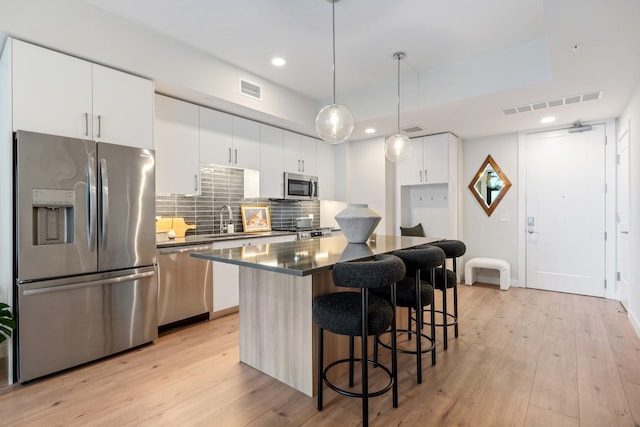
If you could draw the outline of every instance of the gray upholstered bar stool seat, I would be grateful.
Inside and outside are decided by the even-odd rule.
[[[436,271],[434,280],[429,282],[434,285],[434,289],[442,290],[442,310],[435,311],[442,314],[442,322],[435,325],[443,328],[443,335],[444,349],[447,350],[448,346],[448,327],[453,325],[455,338],[459,337],[458,314],[457,275],[457,258],[463,256],[466,252],[466,246],[462,241],[456,240],[443,240],[443,241],[432,243],[431,246],[437,247],[442,249],[447,259],[452,259],[452,270],[444,268]],[[447,289],[453,289],[453,314],[448,312]]]
[[[444,264],[446,254],[440,249],[433,246],[424,245],[414,249],[400,250],[393,253],[404,262],[407,272],[405,278],[397,284],[397,290],[396,305],[402,307],[408,307],[408,328],[397,332],[408,333],[410,338],[415,335],[415,351],[404,348],[397,348],[398,353],[416,354],[417,376],[417,382],[422,383],[422,354],[431,352],[432,365],[436,364],[435,331],[434,291],[432,285],[420,276],[429,275],[432,283],[435,269]],[[430,337],[421,332],[423,323],[422,317],[424,308],[430,306],[431,320],[431,328]],[[389,287],[373,289],[371,292],[384,297],[389,300],[391,296],[391,291]],[[412,328],[412,310],[415,310],[415,329]],[[422,337],[428,341],[430,345],[422,347]],[[382,346],[389,347],[380,340],[376,340],[376,345],[379,341]]]
[[[333,283],[339,287],[359,288],[361,292],[341,292],[331,293],[318,297],[313,304],[313,317],[318,327],[318,368],[317,372],[318,396],[318,410],[323,410],[323,382],[333,390],[340,394],[351,397],[362,398],[363,426],[368,425],[368,398],[384,394],[391,389],[393,396],[393,408],[398,406],[397,369],[395,346],[395,338],[392,342],[391,369],[368,360],[368,336],[375,336],[391,328],[395,337],[395,283],[405,276],[405,265],[398,257],[391,255],[379,255],[370,261],[336,263],[333,269]],[[325,369],[323,360],[324,344],[323,330],[350,337],[349,357],[332,362]],[[353,392],[339,387],[328,380],[327,374],[332,367],[344,363],[349,363],[349,387],[353,387],[353,364],[357,361],[361,362],[362,382],[361,392]],[[369,391],[368,382],[368,367],[369,363],[382,369],[389,375],[389,383],[384,387],[375,391]],[[390,286],[393,294],[391,301],[369,293],[369,289]],[[361,358],[356,361],[354,356],[354,336],[361,336]]]

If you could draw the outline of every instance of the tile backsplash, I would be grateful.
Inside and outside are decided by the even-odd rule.
[[[187,235],[192,234],[200,235],[220,233],[220,212],[224,205],[229,205],[232,212],[232,223],[236,231],[243,231],[240,205],[258,205],[269,206],[272,228],[287,228],[295,226],[295,218],[313,214],[313,227],[320,226],[320,201],[312,201],[288,202],[263,198],[244,198],[244,169],[202,164],[201,169],[201,195],[196,196],[174,195],[156,195],[156,216],[165,217],[183,217],[187,224],[196,224],[196,230],[187,230]],[[228,214],[225,210],[223,218],[226,224],[228,220]]]

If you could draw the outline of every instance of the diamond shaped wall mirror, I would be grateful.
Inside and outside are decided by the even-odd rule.
[[[475,174],[468,187],[476,199],[485,211],[488,216],[492,216],[491,215],[511,186],[511,183],[492,157],[489,154],[476,174]]]

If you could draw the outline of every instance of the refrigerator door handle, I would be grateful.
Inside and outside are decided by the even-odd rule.
[[[88,247],[89,251],[94,251],[94,244],[96,240],[96,202],[95,198],[96,192],[96,185],[95,181],[96,177],[94,167],[94,160],[91,156],[87,165],[87,221],[87,227]]]
[[[137,273],[111,278],[65,285],[33,289],[28,289],[23,291],[23,295],[27,296],[30,295],[35,295],[66,291],[74,289],[92,287],[124,282],[137,280],[155,275],[155,271],[149,271],[141,273]]]
[[[105,158],[100,159],[100,168],[101,190],[101,204],[102,212],[101,235],[101,241],[103,249],[107,247],[108,218],[109,212],[109,187],[108,182],[107,163]]]

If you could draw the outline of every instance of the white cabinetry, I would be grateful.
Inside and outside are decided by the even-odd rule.
[[[156,193],[161,194],[199,194],[200,190],[199,127],[199,106],[160,95],[156,95],[156,118],[155,122],[156,162]]]
[[[310,137],[292,132],[288,131],[284,131],[284,171],[293,173],[297,173],[307,175],[316,175],[316,140]]]
[[[261,124],[260,129],[260,196],[266,198],[280,198],[284,197],[283,190],[283,144],[284,130],[269,125]]]
[[[199,106],[200,122],[200,158],[201,162],[207,164],[230,165],[232,145],[233,117],[229,114]]]
[[[233,162],[231,166],[240,168],[260,170],[260,127],[259,123],[239,117],[233,116]]]
[[[153,148],[153,83],[148,80],[14,39],[8,39],[7,46],[11,43],[12,55],[13,110],[13,130],[21,129],[70,137],[90,139],[135,147]]]
[[[396,166],[397,176],[398,185],[435,184],[447,183],[449,180],[449,134],[445,133],[412,139],[413,147],[410,158],[400,163]]]
[[[239,266],[231,264],[218,262],[213,262],[213,311],[215,312],[235,307],[239,305]],[[259,237],[247,239],[232,240],[216,242],[213,243],[213,249],[221,249],[262,245],[266,244],[293,241],[296,239],[296,235],[292,233],[287,235]]]
[[[202,163],[209,163],[224,166],[258,170],[260,166],[260,125],[256,122],[207,108],[200,107],[201,159]]]
[[[333,145],[319,141],[316,145],[316,151],[317,157],[316,161],[318,180],[319,199],[324,200],[335,200],[335,149]]]
[[[454,239],[458,238],[459,221],[458,206],[460,195],[460,186],[458,180],[458,156],[460,143],[455,135],[447,133],[415,139],[411,158],[396,165],[396,221],[393,234],[400,234],[399,226],[413,226],[421,222],[428,236]]]

